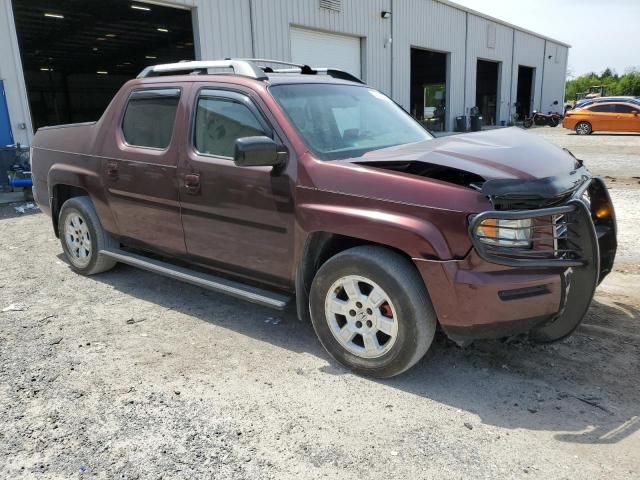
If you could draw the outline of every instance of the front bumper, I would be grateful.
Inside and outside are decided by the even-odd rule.
[[[554,341],[566,337],[579,325],[591,302],[596,286],[612,268],[617,245],[615,215],[611,201],[603,181],[598,178],[588,178],[562,204],[547,208],[489,211],[475,216],[470,223],[470,232],[474,248],[465,260],[445,262],[414,260],[427,286],[442,328],[454,340],[502,337],[528,331],[537,341]],[[495,247],[482,242],[476,232],[477,225],[486,218],[509,219],[535,218],[534,226],[547,234],[533,236],[532,248]]]

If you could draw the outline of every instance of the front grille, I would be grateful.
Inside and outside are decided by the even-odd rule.
[[[566,241],[568,237],[568,230],[567,219],[566,214],[560,214],[554,216],[552,221],[553,223],[553,246],[555,251],[558,252],[561,248],[566,247]]]

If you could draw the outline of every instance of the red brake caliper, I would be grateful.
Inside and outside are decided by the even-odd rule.
[[[379,307],[384,316],[389,318],[393,318],[393,313],[391,308],[389,304],[387,303],[384,304]]]

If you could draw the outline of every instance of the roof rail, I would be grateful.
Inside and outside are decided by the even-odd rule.
[[[209,68],[231,68],[236,75],[241,75],[261,80],[268,80],[266,73],[297,73],[309,75],[325,74],[331,77],[364,84],[362,80],[348,72],[337,69],[323,67],[319,68],[301,64],[277,60],[267,59],[241,58],[227,58],[223,60],[203,61],[184,61],[168,64],[163,64],[146,67],[136,78],[146,78],[160,75],[164,73],[206,73]],[[275,69],[271,67],[257,64],[260,63],[268,63],[287,66],[292,68]]]
[[[255,66],[253,62],[249,61],[228,59],[226,60],[204,61],[184,61],[176,63],[155,65],[146,67],[136,78],[145,78],[159,75],[165,73],[193,72],[204,73],[211,68],[232,68],[235,74],[255,78],[261,80],[266,80],[267,78],[264,71]]]
[[[332,68],[320,67],[311,67],[308,65],[300,64],[284,61],[270,59],[252,58],[239,58],[233,59],[234,60],[251,62],[256,63],[260,62],[269,63],[294,67],[293,69],[273,69],[273,68],[260,65],[258,66],[266,73],[297,73],[315,75],[313,74],[322,73],[332,77],[364,84],[365,82],[351,73],[341,70]],[[227,60],[233,60],[231,58],[227,58]]]
[[[272,69],[266,73],[297,73],[314,75],[320,73],[339,79],[345,80],[362,84],[365,84],[365,82],[351,73],[339,69],[312,67],[304,66],[304,68],[300,70],[296,69]]]

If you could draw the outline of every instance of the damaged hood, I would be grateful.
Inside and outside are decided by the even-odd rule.
[[[385,164],[396,162],[421,162],[471,173],[485,180],[534,180],[552,177],[565,176],[579,167],[579,162],[568,152],[533,134],[525,132],[521,129],[513,127],[442,137],[418,143],[397,146],[369,152],[358,158],[349,160],[354,163],[365,164],[375,167],[376,163]]]

